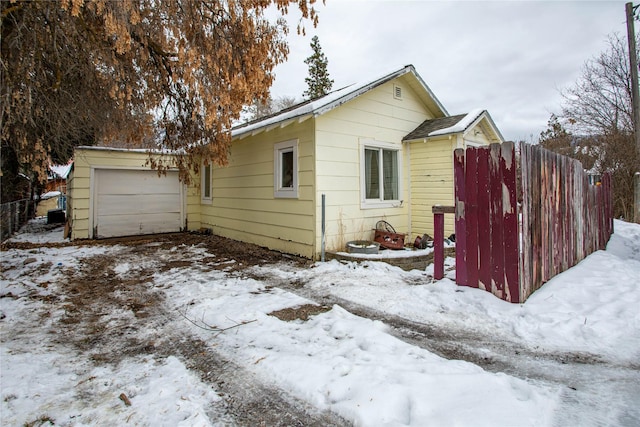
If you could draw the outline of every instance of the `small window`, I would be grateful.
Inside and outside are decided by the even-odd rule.
[[[297,140],[292,140],[279,143],[274,145],[274,197],[279,198],[298,198],[298,192]]]
[[[201,185],[201,197],[202,201],[206,201],[210,202],[212,199],[212,164],[206,164],[208,165],[203,164],[201,171],[202,180]]]
[[[374,207],[399,206],[400,198],[400,160],[399,151],[395,146],[384,144],[378,146],[370,145],[374,142],[362,146],[362,162],[361,171],[362,175],[361,179],[362,187],[362,203],[363,207]]]

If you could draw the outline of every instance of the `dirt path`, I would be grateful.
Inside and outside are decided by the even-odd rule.
[[[343,426],[349,423],[332,413],[321,411],[270,384],[266,384],[254,375],[216,352],[213,348],[190,332],[188,324],[178,313],[167,308],[162,290],[153,286],[154,271],[189,266],[191,261],[173,253],[170,262],[158,262],[160,252],[176,246],[176,240],[159,240],[111,241],[107,243],[125,245],[117,256],[97,256],[83,261],[79,271],[67,271],[68,282],[63,285],[65,317],[53,328],[60,328],[54,339],[58,345],[73,345],[97,365],[108,364],[116,365],[126,358],[148,356],[161,360],[170,356],[177,357],[222,396],[222,400],[211,405],[210,419],[229,425],[247,426]],[[185,235],[182,243],[207,245],[217,257],[209,262],[212,270],[222,265],[228,268],[228,259],[235,259],[234,268],[242,270],[244,266],[283,260],[278,254],[258,248],[252,248],[219,239]],[[127,260],[143,265],[153,259],[152,267],[142,268],[135,278],[123,280],[117,276],[114,267]],[[112,316],[119,311],[120,315]]]

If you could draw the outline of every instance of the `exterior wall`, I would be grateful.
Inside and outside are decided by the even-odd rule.
[[[315,256],[318,257],[321,249],[321,195],[326,193],[326,232],[325,243],[327,251],[344,251],[346,242],[353,240],[372,240],[376,221],[383,220],[388,222],[400,233],[411,233],[409,217],[410,189],[408,168],[410,161],[408,152],[401,139],[425,120],[433,117],[410,87],[406,79],[402,77],[378,87],[321,116],[316,119],[317,192],[315,205],[316,217],[315,227],[317,231]],[[393,207],[375,208],[362,208],[361,203],[361,177],[360,156],[361,144],[366,140],[392,144],[401,150],[401,204]],[[400,86],[403,92],[402,100],[394,98],[394,84]],[[404,241],[411,239],[410,234]]]
[[[432,206],[436,204],[454,206],[453,157],[453,152],[457,144],[457,138],[445,136],[437,139],[430,139],[425,142],[410,142],[411,158],[410,172],[412,189],[411,212],[412,230],[417,234],[427,233],[432,236],[434,235],[434,223],[432,211]],[[454,232],[454,215],[445,215],[445,237]]]
[[[449,206],[454,206],[453,151],[457,148],[465,148],[469,146],[476,146],[487,145],[491,143],[479,123],[464,134],[454,134],[437,138],[431,138],[423,142],[410,142],[411,158],[411,164],[410,168],[412,192],[411,205],[411,229],[417,234],[427,233],[432,236],[434,235],[434,221],[432,211],[432,206],[437,204]],[[445,215],[445,237],[455,232],[454,215]]]
[[[201,202],[201,227],[211,228],[214,234],[256,244],[287,253],[297,254],[311,258],[314,252],[315,214],[313,207],[315,202],[314,153],[314,119],[309,119],[301,123],[293,124],[233,141],[228,165],[224,167],[213,167],[212,199],[211,203]],[[298,198],[274,198],[274,145],[278,143],[298,139]]]
[[[39,201],[37,205],[35,215],[38,217],[43,216],[47,216],[49,210],[57,209],[59,197],[58,196],[47,199]]]
[[[112,168],[149,169],[145,164],[149,154],[141,150],[125,150],[98,148],[77,148],[74,153],[74,163],[73,170],[68,180],[68,219],[72,230],[71,239],[85,239],[91,237],[90,227],[92,221],[90,217],[92,210],[91,205],[92,179],[92,169],[99,168]],[[199,191],[191,186],[186,190],[187,196],[186,221],[189,225],[191,216],[196,218],[200,208],[199,203],[195,204],[189,194]]]

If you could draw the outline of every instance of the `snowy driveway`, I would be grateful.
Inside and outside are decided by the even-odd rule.
[[[640,227],[618,222],[607,251],[600,251],[546,285],[522,305],[507,304],[482,291],[457,287],[447,279],[432,284],[423,271],[406,272],[382,263],[346,264],[310,264],[258,248],[208,236],[180,235],[125,241],[60,246],[60,231],[20,236],[3,250],[0,288],[1,425],[215,425],[459,425],[463,426],[640,425]]]

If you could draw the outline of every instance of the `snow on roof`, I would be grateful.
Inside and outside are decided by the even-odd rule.
[[[354,84],[337,90],[317,99],[299,104],[291,108],[286,109],[279,113],[260,120],[237,126],[232,129],[232,136],[236,136],[242,134],[254,131],[254,130],[291,119],[300,118],[312,114],[320,108],[336,101],[352,92]]]
[[[463,118],[455,124],[449,127],[433,131],[427,135],[430,136],[447,135],[447,134],[463,132],[476,121],[476,119],[486,110],[480,109],[475,109],[470,112]]]
[[[347,86],[332,92],[322,97],[309,101],[304,102],[275,114],[259,120],[236,126],[232,130],[232,137],[237,137],[267,127],[277,125],[283,125],[288,121],[298,120],[303,121],[312,116],[318,116],[372,89],[393,79],[412,72],[414,75],[440,109],[447,115],[446,111],[428,87],[417,73],[412,65],[408,65],[401,68],[381,75],[375,79]]]
[[[60,191],[50,191],[40,195],[40,199],[43,200],[44,200],[59,196],[62,194]]]
[[[56,176],[63,179],[66,179],[72,167],[73,162],[70,162],[66,165],[50,165],[49,168],[52,173]]]

